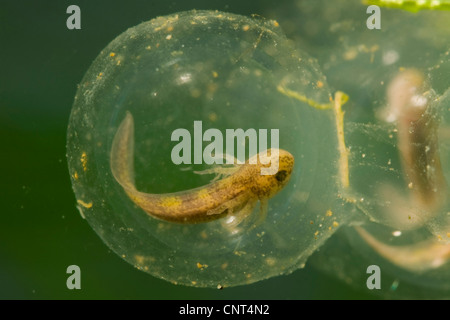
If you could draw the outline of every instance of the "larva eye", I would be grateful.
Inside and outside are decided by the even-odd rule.
[[[281,170],[276,173],[275,178],[278,182],[282,182],[286,179],[287,175],[287,171],[285,170]]]

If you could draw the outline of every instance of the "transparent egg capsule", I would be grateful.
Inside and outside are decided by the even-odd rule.
[[[356,205],[370,220],[347,231],[350,241],[354,247],[374,263],[383,265],[384,271],[389,270],[395,290],[401,278],[402,285],[433,289],[437,297],[449,297],[450,291],[450,192],[449,188],[450,176],[450,93],[448,75],[445,71],[449,61],[448,54],[445,54],[438,68],[430,68],[428,75],[416,69],[405,69],[398,72],[388,83],[385,101],[386,107],[379,112],[379,120],[376,125],[356,124],[348,135],[348,141],[353,147],[350,163],[350,183],[351,187],[348,191]],[[441,88],[435,91],[432,85],[435,78],[439,79]],[[400,293],[406,296],[414,296],[414,289]]]
[[[344,158],[341,172],[348,172],[348,185],[339,187],[339,194],[358,210],[349,223],[341,228],[308,262],[367,293],[368,265],[378,265],[381,271],[381,290],[372,290],[383,297],[450,298],[450,225],[449,184],[450,180],[449,135],[450,78],[449,29],[445,27],[449,12],[441,11],[438,3],[432,8],[418,2],[414,4],[417,9],[431,9],[412,14],[404,10],[388,10],[382,8],[382,32],[373,32],[361,26],[361,14],[368,6],[358,1],[337,1],[330,11],[327,0],[303,0],[292,6],[277,7],[279,21],[289,36],[318,59],[330,86],[346,92],[351,99],[343,107],[345,114],[343,124]],[[390,5],[378,0],[377,5]]]
[[[339,195],[341,158],[335,109],[330,90],[314,59],[298,49],[284,36],[277,22],[214,11],[190,11],[154,19],[129,29],[114,40],[101,52],[87,72],[78,88],[68,127],[67,154],[70,174],[80,212],[109,248],[137,268],[173,283],[201,287],[236,286],[291,272],[304,266],[307,259],[341,224],[347,224],[356,210]],[[264,175],[259,169],[269,169],[268,163],[276,170]],[[269,156],[269,162],[261,160],[263,152]]]
[[[312,261],[321,268],[338,275],[346,281],[359,287],[371,287],[366,283],[367,277],[366,268],[373,265],[381,269],[383,291],[377,292],[385,297],[450,298],[450,192],[449,188],[450,174],[450,89],[447,69],[450,65],[447,51],[441,58],[439,64],[425,72],[412,68],[403,69],[395,73],[387,82],[383,107],[375,111],[376,117],[369,122],[344,122],[344,130],[348,184],[340,189],[342,196],[359,210],[360,214],[353,215],[351,223],[344,227]]]

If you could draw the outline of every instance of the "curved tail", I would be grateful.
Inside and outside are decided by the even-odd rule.
[[[133,117],[130,112],[127,111],[125,119],[121,123],[114,137],[110,154],[110,163],[112,174],[119,184],[127,191],[136,191],[134,175],[134,122]]]

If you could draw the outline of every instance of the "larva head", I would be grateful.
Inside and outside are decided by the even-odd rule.
[[[294,158],[292,154],[282,149],[273,149],[273,148],[258,154],[258,165],[256,166],[258,171],[255,175],[254,183],[251,190],[260,198],[270,198],[281,190],[289,182],[294,166]]]
[[[427,106],[429,101],[429,89],[423,73],[415,69],[405,69],[395,76],[389,85],[387,91],[387,96],[389,107],[388,122],[401,120],[410,121],[416,121],[421,117]]]

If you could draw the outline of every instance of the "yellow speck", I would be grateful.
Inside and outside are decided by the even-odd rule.
[[[318,80],[316,84],[317,88],[323,88],[324,84],[322,81]]]
[[[352,48],[348,50],[343,54],[344,61],[345,60],[353,60],[357,57],[358,53],[358,50],[356,48]]]
[[[331,217],[333,214],[331,210],[327,210],[326,215],[327,217]]]
[[[174,28],[173,26],[169,26],[167,29],[167,32],[171,32],[175,29]]]
[[[276,264],[276,259],[274,258],[269,257],[265,259],[265,262],[268,264],[266,265],[273,266]]]
[[[79,176],[77,172],[75,171],[73,175],[71,176],[76,180],[78,180]]]
[[[228,263],[226,262],[221,265],[221,269],[224,270],[228,267]]]
[[[78,202],[78,203],[84,207],[89,209],[90,208],[92,207],[93,203],[91,202],[87,203],[80,199],[76,201]]]
[[[242,28],[243,31],[248,31],[250,28],[250,26],[248,25],[244,25]]]
[[[179,197],[173,196],[169,197],[166,197],[161,200],[161,205],[165,207],[176,207],[180,205],[181,205],[182,202]]]
[[[218,73],[215,71],[213,71],[212,74],[214,78],[217,78],[218,77]]]
[[[172,34],[168,34],[170,35],[167,35],[165,39],[168,40],[172,39]]]
[[[146,46],[145,50],[146,49],[147,50],[151,50],[151,46],[150,45]]]
[[[411,181],[408,185],[408,187],[409,189],[413,189],[414,186],[412,182]]]
[[[101,79],[103,77],[104,73],[102,72],[100,72],[97,76],[97,80]]]
[[[116,54],[113,52],[112,51],[109,55],[111,56],[109,57],[114,57]]]
[[[140,255],[135,255],[135,261],[139,264],[143,264],[145,259],[144,256]]]
[[[216,113],[212,112],[208,115],[209,120],[212,122],[213,122],[217,121],[217,117],[218,118]]]
[[[126,258],[126,255],[124,254],[122,254],[122,258]]]
[[[310,221],[310,224],[313,225],[314,223],[314,221]]]
[[[81,163],[82,163],[83,171],[87,171],[87,156],[86,152],[83,152],[80,159]]]
[[[207,266],[209,265],[199,263],[198,261],[197,263],[197,268],[202,269],[209,267]]]
[[[319,231],[316,231],[314,234],[316,237],[319,233]]]
[[[273,21],[273,25],[276,27],[279,27],[279,23],[277,21]]]
[[[333,222],[333,227],[338,227],[339,225],[340,224],[336,221]]]
[[[449,231],[446,235],[449,239],[450,237],[450,233]]]

